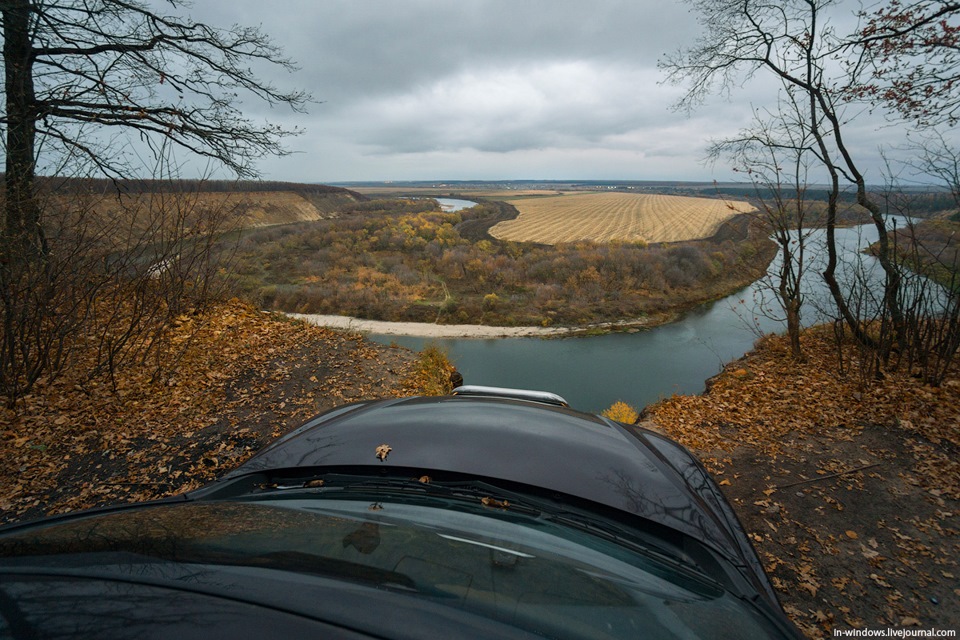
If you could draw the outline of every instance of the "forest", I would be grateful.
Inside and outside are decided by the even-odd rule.
[[[669,313],[727,294],[760,276],[773,254],[773,245],[758,229],[744,230],[745,239],[727,233],[711,240],[665,244],[579,242],[554,246],[500,241],[481,232],[491,222],[503,218],[503,203],[484,202],[455,214],[440,211],[432,199],[360,202],[332,220],[246,231],[223,249],[235,251],[234,291],[266,308],[300,313],[339,314],[382,320],[505,325],[579,325]]]

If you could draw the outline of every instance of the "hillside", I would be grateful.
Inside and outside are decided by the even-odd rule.
[[[749,534],[788,614],[810,638],[828,638],[836,628],[956,629],[960,624],[958,606],[960,566],[960,462],[960,367],[955,362],[943,385],[935,388],[906,373],[887,371],[882,381],[866,380],[857,375],[857,349],[848,343],[844,356],[851,369],[843,375],[837,373],[837,353],[832,330],[813,329],[802,336],[806,362],[793,361],[785,337],[764,337],[755,351],[729,364],[701,396],[673,396],[647,409],[644,417],[697,453],[720,484]]]
[[[114,380],[78,375],[82,367],[71,369],[54,379],[42,379],[15,411],[0,409],[0,524],[95,506],[157,498],[197,488],[247,459],[265,444],[322,411],[352,401],[381,397],[448,392],[450,367],[435,351],[420,354],[367,342],[358,335],[313,327],[233,302],[216,307],[204,315],[183,315],[175,322],[168,347],[153,362],[121,369]]]
[[[807,362],[793,362],[784,338],[770,337],[710,382],[706,395],[670,397],[645,411],[647,421],[692,449],[715,475],[752,539],[789,615],[810,638],[827,638],[833,628],[956,628],[960,545],[956,521],[960,508],[957,425],[960,421],[960,370],[956,365],[942,387],[931,387],[907,375],[889,375],[883,382],[867,384],[855,375],[836,375],[832,335],[813,329],[803,336]],[[149,370],[127,368],[112,393],[107,383],[78,380],[67,375],[41,384],[23,403],[20,414],[0,414],[0,524],[94,506],[162,497],[198,487],[236,467],[264,445],[321,410],[357,399],[449,391],[450,365],[435,353],[419,355],[370,343],[359,337],[294,322],[233,302],[204,318],[184,315],[174,330],[181,361],[175,372],[152,381]]]
[[[513,208],[501,202],[486,201],[458,212],[435,211],[432,201],[422,200],[374,200],[345,210],[338,219],[255,230],[227,248],[235,260],[232,280],[236,293],[265,308],[297,313],[346,315],[371,320],[505,326],[574,326],[626,320],[649,326],[651,317],[662,320],[705,301],[720,298],[749,284],[765,271],[775,249],[765,231],[741,215],[723,225],[723,231],[706,240],[650,245],[639,243],[567,243],[556,246],[502,241],[485,235],[490,225],[510,218]]]
[[[209,226],[209,220],[216,220],[220,229],[252,228],[328,219],[344,208],[366,200],[365,196],[343,188],[320,185],[281,182],[166,180],[139,180],[113,181],[98,179],[62,179],[44,178],[39,182],[53,216],[62,211],[85,218],[85,222],[104,223],[121,228],[150,229],[162,221],[167,225]]]

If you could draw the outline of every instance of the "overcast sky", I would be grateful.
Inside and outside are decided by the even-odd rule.
[[[681,89],[663,85],[657,59],[696,36],[698,24],[685,3],[674,0],[366,0],[197,0],[189,15],[218,26],[259,25],[301,66],[299,72],[275,79],[280,86],[305,88],[319,101],[304,115],[245,104],[248,114],[306,130],[288,143],[295,155],[261,162],[264,179],[320,182],[437,179],[554,179],[725,180],[735,176],[724,167],[704,165],[704,150],[710,139],[732,134],[749,121],[751,104],[759,106],[776,94],[760,85],[747,85],[730,100],[718,99],[691,115],[671,110]],[[856,145],[871,151],[888,135],[864,122]]]

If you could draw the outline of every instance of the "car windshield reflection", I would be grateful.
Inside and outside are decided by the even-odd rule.
[[[102,571],[112,564],[124,572],[123,564],[152,565],[172,563],[252,568],[330,577],[425,598],[553,638],[607,638],[649,634],[655,637],[721,637],[735,630],[739,637],[766,637],[764,619],[705,576],[696,576],[656,557],[541,517],[434,498],[417,504],[313,497],[187,504],[87,518],[0,539],[0,555],[20,559],[69,554],[114,554],[115,559],[98,559]]]

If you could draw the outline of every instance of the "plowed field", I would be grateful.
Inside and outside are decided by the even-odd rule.
[[[584,240],[599,242],[620,241],[632,242],[641,241],[650,243],[683,241],[708,237],[714,234],[723,222],[736,215],[755,210],[747,202],[693,197],[652,194],[608,193],[583,193],[548,197],[507,200],[521,212],[517,219],[499,223],[490,229],[491,235],[502,240],[536,242],[544,244],[554,244]]]

